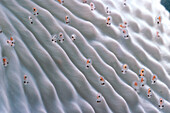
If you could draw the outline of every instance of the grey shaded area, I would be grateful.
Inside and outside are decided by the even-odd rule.
[[[0,113],[161,113],[170,113],[170,107],[170,48],[170,23],[167,16],[160,4],[155,6],[150,0],[141,0],[139,5],[139,0],[128,1],[125,7],[123,1],[117,0],[87,0],[87,3],[82,3],[82,0],[65,0],[63,5],[57,1],[53,0],[0,0],[0,29],[3,31],[0,34],[0,107]],[[146,71],[145,76],[147,80],[144,87],[140,87],[139,92],[136,92],[132,86],[133,81],[139,81],[139,70],[144,67]],[[128,22],[128,27],[129,39],[124,39],[118,26],[124,22]],[[64,42],[52,42],[52,38],[56,33],[57,37],[62,32],[64,37]],[[165,107],[160,110],[158,106],[160,97],[164,100]],[[160,14],[163,19],[161,25],[156,25],[156,18]],[[156,74],[158,78],[156,84],[151,84],[152,74]],[[121,73],[123,64],[127,64],[129,68],[125,74]],[[112,16],[111,26],[106,26],[106,17]],[[15,41],[15,46],[13,47],[6,41],[13,37]],[[89,57],[92,61],[92,65],[87,70],[86,61]],[[148,99],[147,94],[148,88],[152,89],[152,97]],[[5,68],[3,64],[3,57],[7,58],[9,63]],[[101,86],[100,76],[104,76],[105,86]],[[24,75],[27,75],[29,83],[24,86]],[[94,11],[91,11],[90,2],[93,2],[96,8]],[[70,18],[70,23],[66,25],[65,20],[66,15]],[[108,15],[105,10],[107,5],[112,13]],[[97,96],[101,94],[100,103],[97,103]],[[71,39],[72,33],[77,37],[74,41]],[[161,33],[159,39],[156,34],[157,30]],[[36,15],[34,15],[33,8],[37,9]]]

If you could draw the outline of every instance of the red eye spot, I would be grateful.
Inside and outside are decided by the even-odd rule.
[[[13,41],[13,39],[14,38],[10,37],[10,40]]]
[[[100,80],[103,81],[104,81],[103,77],[100,77]]]
[[[3,62],[6,62],[6,58],[3,58]]]
[[[33,11],[36,12],[38,10],[35,8],[33,8]]]

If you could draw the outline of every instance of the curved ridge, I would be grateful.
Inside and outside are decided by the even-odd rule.
[[[137,6],[137,0],[127,1],[124,7],[124,1],[87,0],[87,3],[82,3],[83,0],[64,0],[64,4],[59,4],[59,2],[54,0],[43,2],[40,0],[33,0],[29,1],[25,0],[1,0],[0,5],[1,13],[0,30],[2,30],[0,42],[1,46],[0,50],[1,54],[0,58],[6,57],[9,63],[6,68],[2,64],[0,70],[1,71],[0,88],[1,93],[0,100],[0,112],[7,113],[62,113],[113,113],[141,113],[162,112],[166,113],[170,111],[170,100],[169,91],[170,85],[169,56],[170,58],[169,49],[170,40],[169,38],[170,34],[166,28],[170,23],[167,19],[167,11],[156,1],[154,3],[144,0],[141,1],[141,7]],[[139,93],[134,90],[132,83],[140,80],[139,73],[140,68],[144,68],[146,72],[145,78],[147,79],[145,86],[140,88]],[[128,27],[129,39],[123,39],[120,27],[118,26],[124,22],[128,22]],[[61,31],[64,36],[64,42],[52,43],[51,39],[54,34],[59,34]],[[160,15],[165,18],[160,26],[156,25],[155,18]],[[86,69],[86,61],[89,57],[93,62],[89,69]],[[13,36],[15,41],[15,46],[11,47],[7,42]],[[129,68],[125,74],[121,73],[123,64],[127,64]],[[105,22],[109,15],[112,18],[111,25],[107,26]],[[157,75],[158,79],[155,84],[151,84],[153,74]],[[160,97],[164,102],[164,109],[158,107]],[[148,88],[152,89],[152,97],[148,99],[147,94]],[[70,22],[67,26],[64,20],[66,15],[69,16]],[[27,75],[29,83],[24,85],[24,75]],[[100,76],[103,76],[105,85],[103,87],[100,82]],[[93,2],[96,8],[91,12],[90,2]],[[39,14],[36,16],[32,14],[35,7]],[[111,14],[106,14],[106,7],[109,7]],[[72,42],[71,38],[73,33],[77,38]],[[156,31],[160,32],[161,36],[157,37]],[[32,24],[30,23],[29,16],[32,16]],[[99,97],[101,102],[97,103]],[[161,9],[156,8],[157,5]]]

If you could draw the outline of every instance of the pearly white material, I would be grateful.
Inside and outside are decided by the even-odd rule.
[[[0,31],[0,58],[0,113],[170,113],[170,27],[169,14],[161,4],[160,6],[160,0],[126,0],[126,6],[124,6],[124,0],[63,0],[37,0],[0,0]],[[128,22],[128,33],[130,37],[126,39],[122,37],[122,34],[119,25],[125,22]],[[144,68],[146,72],[145,77],[147,81],[143,87],[140,87],[140,83],[139,72],[140,68]],[[15,47],[10,47],[6,41],[11,38],[9,36],[15,36]],[[123,64],[128,64],[128,69],[124,75],[121,71]],[[157,26],[155,17],[161,15],[162,19],[161,24]],[[24,74],[28,76],[29,84],[23,85],[23,78]],[[158,105],[160,98],[163,98],[164,106],[161,110]],[[5,68],[3,64],[3,57],[7,57],[9,63]],[[154,85],[151,79],[153,74],[157,75],[157,79]],[[73,42],[69,37],[74,33],[77,39]],[[149,99],[147,93],[149,87],[152,91],[152,95]],[[104,86],[99,80],[99,74],[104,78]],[[90,67],[86,69],[88,57],[93,62],[88,64]],[[69,16],[69,24],[65,24],[65,16]],[[95,10],[91,11],[90,3],[95,4]],[[109,7],[111,14],[106,14],[106,7]],[[97,95],[101,93],[100,102],[97,102]],[[111,21],[106,22],[107,17],[111,17]],[[33,7],[37,10],[34,16]],[[157,38],[156,30],[161,37]],[[134,86],[134,81],[138,82],[137,86]],[[52,38],[54,38],[55,43],[52,43]],[[62,33],[62,38],[58,35]],[[31,21],[28,16],[32,17]]]

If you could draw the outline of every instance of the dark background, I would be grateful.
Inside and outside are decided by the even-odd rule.
[[[164,5],[164,6],[170,13],[170,0],[161,0],[161,4]]]

